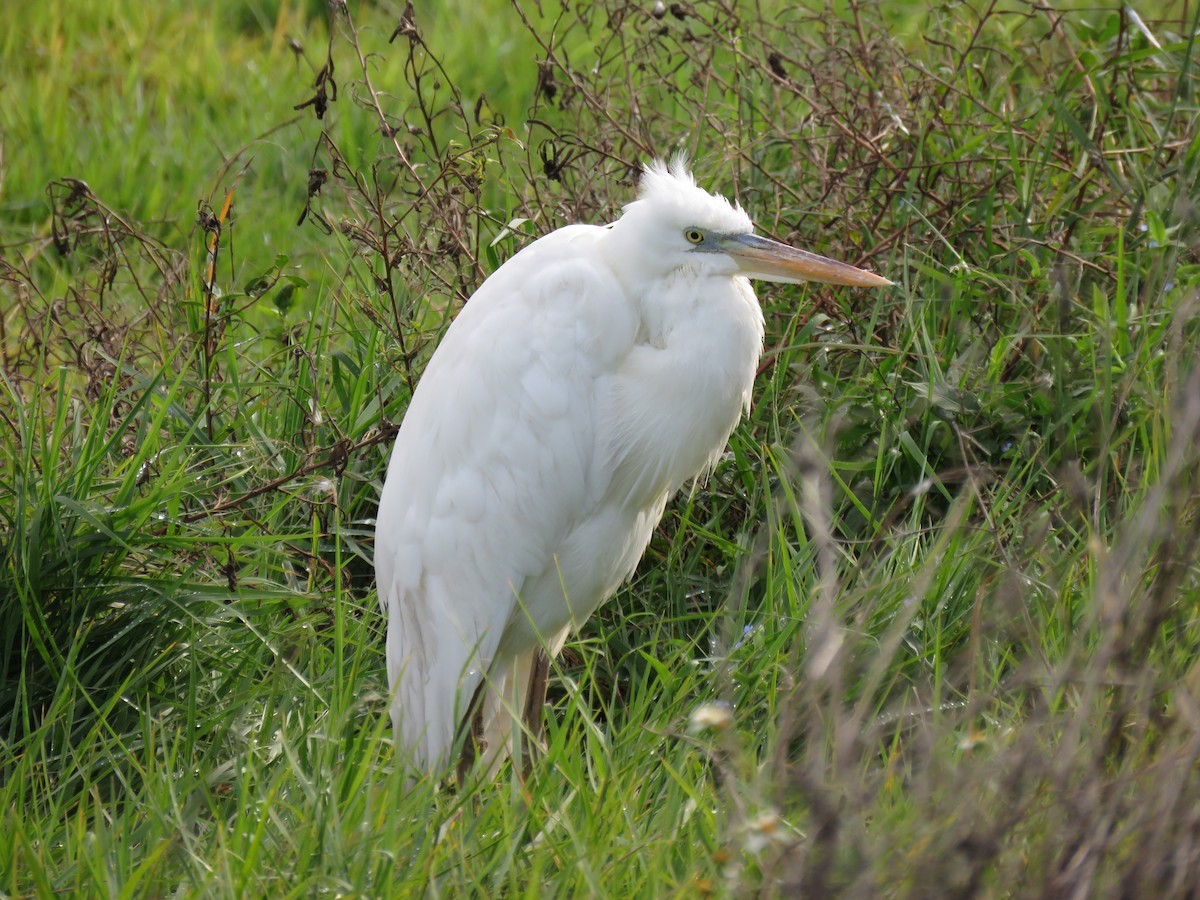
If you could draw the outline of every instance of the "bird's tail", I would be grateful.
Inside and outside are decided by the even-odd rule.
[[[421,616],[416,604],[406,601],[401,591],[388,594],[387,667],[391,696],[391,712],[398,750],[417,772],[442,773],[450,763],[459,723],[476,688],[484,677],[477,662],[479,648],[473,633],[444,613],[444,604],[429,604]]]

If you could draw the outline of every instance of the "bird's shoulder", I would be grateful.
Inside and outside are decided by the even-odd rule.
[[[528,321],[525,333],[536,337],[544,333],[560,345],[585,329],[600,326],[593,316],[613,319],[613,326],[621,324],[620,312],[632,316],[634,311],[618,278],[600,248],[606,228],[586,225],[572,225],[557,230],[528,245],[498,268],[475,292],[458,316],[454,326],[462,331],[479,327],[495,327],[489,324],[511,313],[547,315],[552,318],[541,322]],[[564,330],[552,330],[556,325]]]

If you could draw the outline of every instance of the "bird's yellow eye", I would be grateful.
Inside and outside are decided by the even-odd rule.
[[[689,228],[684,233],[687,240],[693,244],[700,244],[704,239],[704,234],[699,229],[693,228]]]

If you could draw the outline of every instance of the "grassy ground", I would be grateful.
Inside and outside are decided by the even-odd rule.
[[[1194,9],[1057,11],[1020,3],[912,15],[902,3],[832,11],[788,4],[639,4],[442,4],[435,13],[356,3],[332,20],[322,3],[257,2],[68,4],[64,0],[7,8],[0,34],[0,604],[0,891],[12,895],[435,895],[1186,896],[1200,878],[1198,592],[1200,178]],[[392,762],[371,554],[372,516],[390,437],[439,332],[481,279],[529,237],[573,220],[604,221],[632,194],[637,162],[679,146],[692,150],[701,182],[738,196],[766,232],[879,271],[899,283],[889,292],[763,287],[769,346],[753,413],[709,483],[673,504],[632,584],[599,613],[556,664],[546,759],[527,783],[508,773],[462,792],[406,783]]]

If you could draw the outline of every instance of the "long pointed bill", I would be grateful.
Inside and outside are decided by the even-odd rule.
[[[880,287],[894,284],[890,280],[850,265],[832,260],[758,235],[744,234],[724,238],[721,248],[737,262],[743,274],[751,278],[770,281],[792,283],[811,281],[865,287]]]

